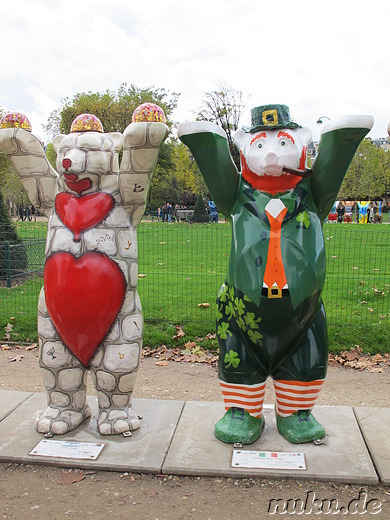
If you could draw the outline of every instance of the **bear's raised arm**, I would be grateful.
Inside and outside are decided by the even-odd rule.
[[[374,120],[372,116],[360,115],[362,116],[344,116],[335,121],[331,121],[325,126],[321,135],[319,146],[318,153],[313,163],[310,181],[312,191],[313,199],[317,207],[320,218],[325,219],[333,205],[345,175],[356,151],[360,143],[373,126]]]
[[[56,183],[58,176],[57,172],[51,166],[47,158],[42,144],[40,140],[30,132],[20,128],[4,128],[0,130],[0,150],[10,157],[12,165],[18,174],[31,202],[36,208],[47,216],[49,216],[54,205],[54,201],[56,190]]]
[[[230,217],[233,208],[237,197],[239,180],[238,172],[230,154],[226,134],[223,129],[214,123],[202,121],[197,122],[183,123],[178,126],[178,136],[183,143],[189,148],[196,161],[201,173],[204,178],[211,196],[217,207],[225,216]]]
[[[141,219],[144,212],[153,172],[156,165],[160,148],[167,136],[169,131],[168,127],[164,123],[158,122],[132,122],[125,130],[123,135],[124,139],[123,154],[120,167],[119,184],[119,189],[124,209],[132,213],[133,222],[136,226]]]

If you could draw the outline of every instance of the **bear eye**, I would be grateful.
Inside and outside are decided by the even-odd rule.
[[[285,146],[286,145],[286,141],[283,140],[280,142],[281,146]]]
[[[258,146],[260,148],[262,148],[263,144],[262,146],[262,143],[259,143]]]

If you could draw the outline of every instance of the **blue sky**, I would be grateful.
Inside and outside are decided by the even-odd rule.
[[[10,111],[21,111],[29,117],[35,133],[45,139],[41,125],[45,123],[51,111],[59,107],[62,99],[84,91],[116,90],[122,82],[132,83],[140,87],[157,86],[181,93],[178,108],[173,118],[178,121],[192,120],[192,112],[198,109],[206,92],[218,88],[219,82],[240,90],[250,97],[249,104],[283,103],[289,106],[292,117],[301,124],[312,129],[314,139],[318,138],[319,128],[315,121],[323,115],[333,118],[343,114],[372,114],[376,120],[370,137],[385,137],[390,119],[390,89],[389,40],[390,4],[387,0],[371,2],[356,0],[317,2],[306,0],[287,1],[283,0],[198,0],[194,2],[171,0],[126,1],[120,0],[14,0],[0,4],[3,49],[0,58],[0,106]]]

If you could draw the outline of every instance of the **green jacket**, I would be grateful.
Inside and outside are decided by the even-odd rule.
[[[306,298],[316,293],[320,294],[324,285],[326,266],[322,225],[335,200],[345,174],[359,144],[370,128],[340,128],[323,134],[310,178],[301,180],[295,189],[273,197],[281,199],[288,210],[284,218],[281,231],[281,246],[283,263],[292,302],[294,308]],[[259,306],[268,251],[270,225],[264,209],[272,196],[252,188],[239,174],[230,156],[227,139],[213,132],[182,134],[180,138],[191,151],[207,184],[210,194],[218,208],[224,215],[232,219],[232,242],[227,279],[228,283],[242,291]]]

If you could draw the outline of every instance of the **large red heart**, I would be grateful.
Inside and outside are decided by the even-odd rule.
[[[57,214],[66,227],[74,233],[75,242],[80,240],[80,233],[89,229],[97,225],[107,216],[114,206],[114,200],[112,196],[104,192],[98,192],[78,197],[72,194],[61,192],[56,197],[55,202],[55,206]]]
[[[86,366],[111,327],[124,301],[126,286],[126,282],[123,274],[117,264],[102,253],[94,252],[87,253],[78,258],[66,252],[57,252],[50,256],[46,261],[44,269],[44,283],[47,308],[56,329],[63,342],[74,355]]]

